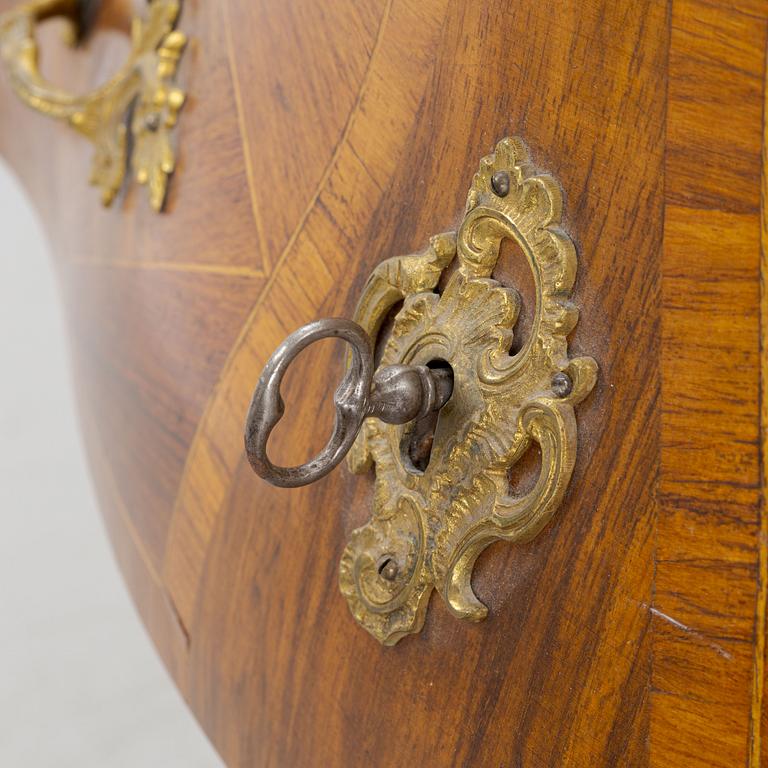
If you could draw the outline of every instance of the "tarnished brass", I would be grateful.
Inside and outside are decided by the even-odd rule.
[[[505,139],[482,161],[469,193],[465,216],[457,234],[437,235],[424,253],[385,260],[369,278],[354,319],[374,339],[393,305],[403,300],[379,365],[424,365],[444,360],[453,370],[453,395],[439,414],[428,464],[422,472],[414,465],[407,450],[414,424],[394,425],[367,418],[347,460],[353,471],[362,473],[375,464],[374,510],[371,520],[353,533],[340,562],[340,587],[356,620],[381,642],[390,645],[422,628],[431,591],[436,588],[455,617],[477,620],[486,617],[487,609],[472,592],[471,575],[477,557],[493,540],[528,541],[542,530],[563,499],[575,462],[578,438],[573,406],[585,398],[596,383],[597,365],[589,356],[569,359],[566,338],[577,322],[578,312],[568,299],[577,270],[574,244],[560,227],[562,200],[558,184],[549,176],[534,172],[522,141]],[[533,326],[521,351],[510,355],[513,332],[521,304],[518,292],[491,279],[504,238],[515,240],[526,256],[534,277],[536,302]],[[541,449],[541,471],[534,489],[520,496],[509,485],[509,470],[536,441]],[[439,293],[434,292],[445,273],[447,280]],[[455,259],[456,270],[446,274]]]
[[[186,96],[175,83],[178,64],[186,44],[186,35],[174,29],[180,8],[180,0],[149,0],[145,19],[134,18],[132,28],[132,51],[127,61],[113,78],[93,91],[81,96],[68,93],[48,83],[41,75],[38,63],[39,52],[34,33],[37,23],[53,16],[66,16],[75,23],[81,20],[81,3],[76,0],[33,0],[0,17],[0,55],[9,73],[13,88],[22,100],[37,111],[66,122],[94,144],[95,150],[90,181],[101,189],[103,204],[110,205],[124,182],[130,154],[130,165],[138,182],[147,185],[151,204],[156,211],[161,211],[166,197],[168,178],[175,168],[175,155],[171,135]]]

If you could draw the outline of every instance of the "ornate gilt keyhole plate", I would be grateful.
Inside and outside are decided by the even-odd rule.
[[[435,236],[425,252],[384,261],[369,278],[354,319],[375,339],[385,318],[398,301],[403,301],[379,365],[448,363],[453,371],[453,394],[439,414],[429,461],[423,472],[414,467],[404,448],[411,427],[367,419],[347,460],[354,473],[375,469],[374,511],[369,522],[353,532],[340,562],[340,587],[357,622],[388,646],[421,629],[432,590],[436,589],[456,617],[478,621],[488,612],[472,591],[471,578],[476,557],[494,540],[528,541],[538,534],[558,509],[570,480],[578,448],[574,406],[587,396],[596,382],[597,365],[591,357],[568,358],[567,339],[579,316],[569,298],[577,267],[573,243],[561,227],[562,198],[557,182],[533,169],[523,143],[509,138],[497,145],[495,153],[483,159],[470,189],[464,218],[458,232]],[[519,294],[491,278],[504,238],[513,238],[525,254],[534,277],[536,302],[533,326],[521,351],[509,354],[520,306]],[[535,442],[541,447],[541,471],[534,488],[520,497],[509,486],[509,471]],[[456,267],[439,295],[434,289],[455,259]]]

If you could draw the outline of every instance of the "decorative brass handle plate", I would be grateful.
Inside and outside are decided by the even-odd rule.
[[[574,406],[587,396],[596,382],[597,365],[591,357],[568,358],[567,336],[577,323],[578,312],[568,299],[576,274],[575,248],[560,226],[562,201],[559,185],[549,176],[535,172],[522,141],[507,138],[497,145],[495,153],[483,159],[470,189],[464,218],[458,232],[435,236],[424,253],[389,259],[378,266],[367,282],[353,319],[374,339],[392,307],[403,301],[384,349],[381,366],[418,366],[443,361],[453,372],[453,393],[439,413],[428,463],[416,467],[408,450],[417,422],[390,424],[367,418],[347,460],[357,474],[375,468],[374,508],[369,522],[353,532],[340,562],[340,587],[356,620],[383,644],[390,645],[422,628],[431,591],[437,589],[455,616],[477,621],[488,613],[471,589],[471,574],[478,555],[494,540],[528,541],[541,531],[562,501],[573,470],[578,445]],[[534,278],[536,299],[533,327],[520,352],[509,354],[521,302],[518,292],[491,279],[504,238],[514,239],[526,256]],[[533,490],[518,496],[509,486],[509,471],[536,442],[541,450],[541,471]],[[444,274],[445,286],[435,293]]]
[[[185,34],[174,29],[180,8],[180,0],[149,0],[146,19],[135,18],[132,27],[132,52],[120,71],[108,82],[90,93],[80,96],[68,93],[46,82],[40,72],[38,64],[39,52],[34,33],[37,23],[53,16],[66,16],[76,24],[82,21],[83,0],[33,0],[0,17],[0,55],[9,73],[12,86],[22,100],[37,111],[66,122],[95,145],[95,152],[90,181],[101,189],[103,203],[109,206],[124,182],[129,160],[137,181],[148,186],[151,205],[157,212],[162,209],[166,195],[168,178],[175,168],[175,156],[171,135],[186,97],[184,91],[174,85],[178,64],[186,44]]]

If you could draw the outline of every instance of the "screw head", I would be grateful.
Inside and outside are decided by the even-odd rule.
[[[144,120],[144,125],[148,131],[154,132],[158,130],[160,126],[161,118],[159,114],[154,112],[147,115]]]
[[[573,383],[570,377],[565,372],[559,372],[553,376],[551,384],[553,393],[560,398],[565,398],[573,391]]]
[[[510,188],[510,177],[508,171],[502,170],[494,173],[491,178],[491,185],[495,193],[500,197],[505,197],[509,194]]]
[[[388,581],[394,581],[397,576],[399,569],[397,563],[393,558],[389,558],[380,566],[379,571],[380,576]]]

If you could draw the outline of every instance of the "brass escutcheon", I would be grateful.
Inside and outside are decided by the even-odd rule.
[[[464,217],[458,232],[436,235],[425,252],[384,260],[368,279],[354,316],[363,338],[376,339],[390,310],[403,301],[383,350],[379,371],[394,367],[411,370],[442,364],[452,371],[451,398],[441,401],[427,464],[417,467],[406,449],[418,421],[364,418],[371,375],[343,381],[347,389],[362,381],[354,425],[360,431],[346,458],[353,473],[375,472],[375,490],[371,519],[352,534],[340,561],[339,582],[355,620],[386,646],[422,628],[431,592],[437,590],[455,617],[478,621],[488,613],[471,588],[472,571],[479,553],[495,540],[528,541],[540,532],[560,505],[571,477],[578,447],[574,407],[588,395],[596,382],[597,366],[591,357],[568,358],[567,337],[577,323],[578,311],[569,298],[577,268],[574,244],[561,227],[562,195],[553,177],[536,172],[520,139],[505,139],[481,163],[469,193]],[[518,291],[491,278],[504,238],[515,240],[532,270],[536,301],[532,327],[521,349],[512,353],[513,332],[522,303]],[[533,489],[519,496],[509,486],[509,471],[535,443],[541,448],[541,470]],[[278,381],[268,374],[276,364],[270,361],[252,402],[245,440],[264,419],[263,393],[272,385],[272,426],[282,411]],[[248,451],[255,469],[270,479],[252,450],[253,439]],[[345,446],[353,441],[345,430]],[[285,356],[284,343],[276,355]]]

